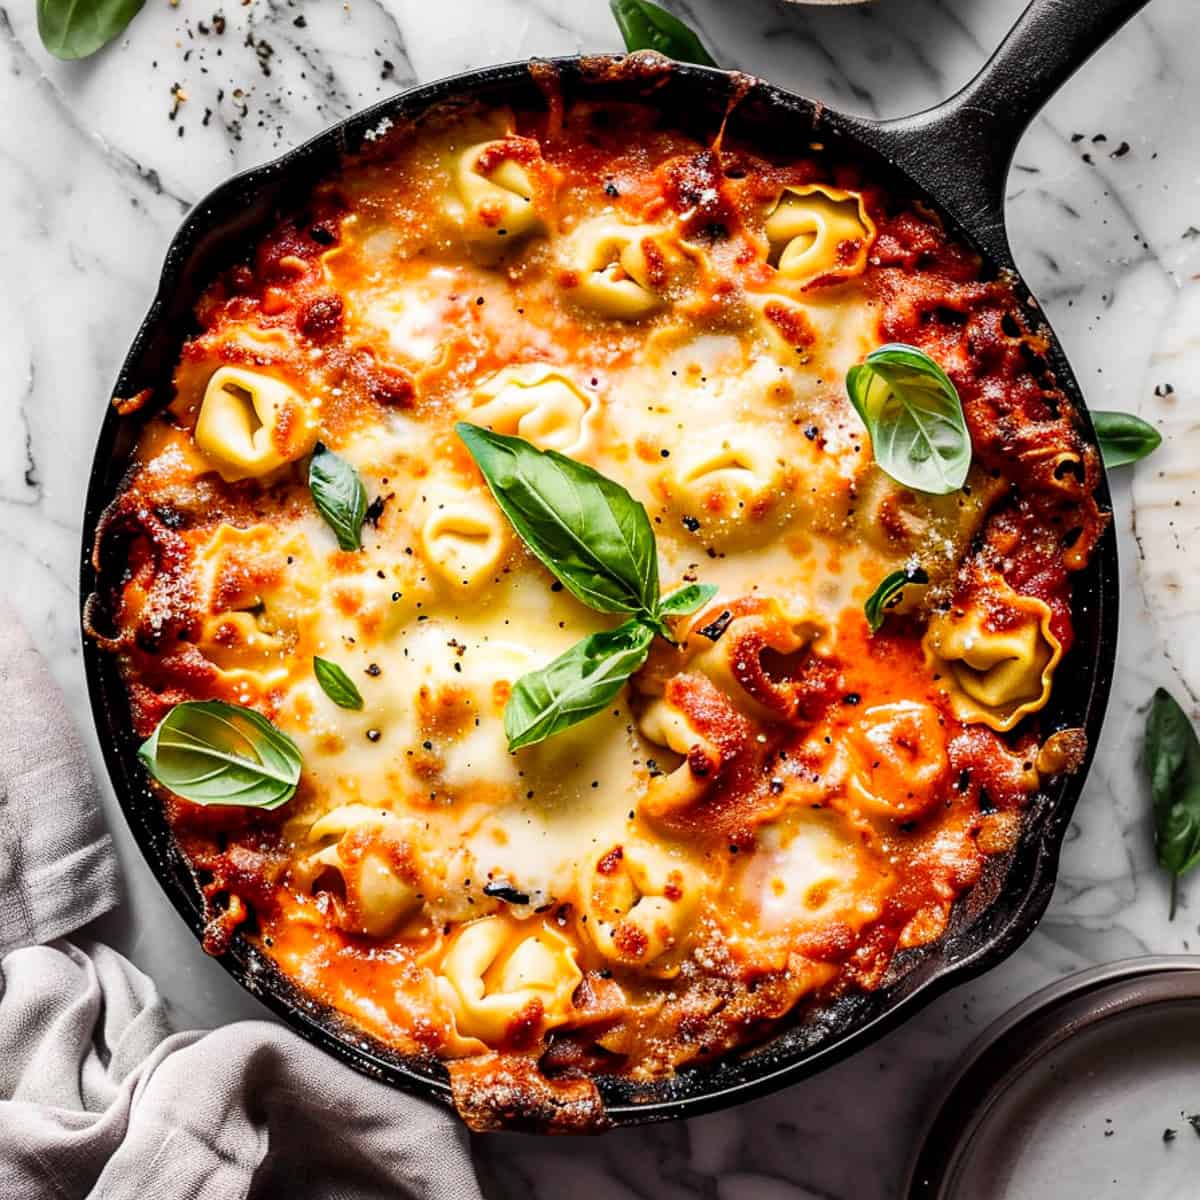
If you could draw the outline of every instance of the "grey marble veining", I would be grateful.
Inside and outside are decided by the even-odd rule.
[[[1170,442],[1161,456],[1115,479],[1116,522],[1122,551],[1123,613],[1117,684],[1096,763],[1065,847],[1059,885],[1043,926],[1005,965],[944,997],[882,1042],[809,1082],[728,1113],[592,1140],[479,1139],[478,1160],[489,1195],[520,1200],[705,1197],[714,1200],[889,1200],[896,1195],[914,1133],[953,1059],[995,1014],[1066,971],[1132,954],[1200,950],[1200,877],[1183,884],[1179,918],[1167,924],[1165,883],[1153,862],[1147,800],[1138,762],[1144,708],[1155,685],[1167,685],[1196,712],[1200,690],[1200,479],[1200,212],[1200,144],[1193,129],[1200,88],[1194,57],[1200,14],[1192,0],[1156,0],[1055,99],[1021,144],[1010,181],[1009,227],[1016,257],[1061,337],[1093,407],[1137,409],[1163,425]],[[87,728],[76,619],[79,518],[93,440],[120,359],[152,295],[165,247],[186,208],[230,173],[283,151],[338,118],[412,83],[488,62],[619,46],[603,0],[394,0],[149,4],[117,46],[85,64],[58,64],[39,47],[31,1],[10,0],[0,7],[0,587],[19,609]],[[1017,15],[1022,0],[879,0],[868,8],[806,10],[772,0],[689,0],[679,3],[719,59],[853,111],[888,117],[939,101],[971,76]],[[155,976],[183,1022],[210,1024],[263,1012],[199,952],[149,876],[107,795],[132,901],[97,930]]]

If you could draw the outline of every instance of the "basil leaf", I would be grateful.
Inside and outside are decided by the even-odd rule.
[[[876,462],[883,471],[900,484],[926,494],[945,495],[962,488],[971,462],[972,448],[960,399],[952,381],[932,358],[914,347],[891,343],[870,352],[863,363],[850,368],[845,381],[849,397],[870,433]]]
[[[500,508],[529,549],[580,601],[601,612],[643,614],[652,619],[658,599],[658,563],[654,534],[645,509],[625,488],[588,467],[554,451],[541,451],[522,438],[501,435],[471,424],[459,423],[455,428],[483,474]]]
[[[60,59],[77,60],[93,54],[118,36],[144,5],[144,0],[37,0],[37,19],[39,35],[46,49]]]
[[[653,50],[678,61],[714,67],[716,63],[707,52],[696,34],[683,22],[649,0],[610,0],[610,7],[628,51]]]
[[[137,752],[152,777],[176,794],[199,805],[235,805],[269,810],[279,807],[293,796],[300,778],[302,758],[294,742],[257,711],[219,701],[189,701],[175,705]]]
[[[621,690],[628,678],[646,661],[655,632],[637,620],[630,620],[612,630],[593,634],[577,643],[542,669],[524,675],[515,683],[504,713],[504,724],[510,752],[535,744],[594,715],[606,707]]]
[[[329,660],[314,655],[313,660],[314,675],[325,694],[340,708],[358,710],[363,708],[363,698],[355,685],[342,668]]]
[[[1146,724],[1144,758],[1152,795],[1157,856],[1159,864],[1172,875],[1170,918],[1174,918],[1178,878],[1200,862],[1200,740],[1186,714],[1169,693],[1160,688],[1155,692]]]
[[[318,441],[311,458],[308,483],[316,507],[335,534],[340,549],[344,551],[361,549],[361,529],[367,509],[366,491],[356,468]]]
[[[717,586],[709,584],[697,584],[693,583],[680,588],[666,597],[660,600],[658,607],[658,615],[665,616],[686,615],[694,612],[710,601],[718,592]]]
[[[1149,455],[1161,444],[1162,437],[1158,430],[1137,416],[1119,411],[1092,411],[1091,415],[1096,431],[1105,467],[1111,469],[1133,463]]]
[[[891,573],[884,578],[864,604],[864,612],[871,632],[877,632],[883,625],[887,609],[899,602],[900,595],[904,587],[909,584],[928,584],[929,578],[924,568],[917,566],[898,570]]]

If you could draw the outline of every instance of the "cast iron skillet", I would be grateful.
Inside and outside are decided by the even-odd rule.
[[[730,117],[727,135],[780,153],[801,152],[814,138],[860,158],[892,188],[932,203],[958,235],[977,246],[991,270],[1015,272],[1003,223],[1004,180],[1019,136],[1045,100],[1147,0],[1034,0],[996,54],[975,79],[949,101],[911,118],[879,123],[844,115],[770,84],[711,69],[657,61],[639,70],[618,69],[616,58],[564,58],[551,61],[565,98],[629,99],[648,94],[671,121],[707,140],[716,131],[732,97],[742,93]],[[677,1118],[732,1104],[803,1078],[878,1037],[943,991],[999,963],[1032,932],[1053,890],[1061,842],[1084,783],[1084,770],[1053,782],[1032,807],[1016,851],[992,868],[957,908],[949,932],[937,945],[899,956],[885,985],[786,1027],[767,1044],[652,1086],[605,1078],[598,1081],[610,1120],[619,1125]],[[546,102],[528,63],[515,63],[470,72],[408,91],[341,122],[283,157],[231,179],[196,205],[169,248],[158,293],[123,365],[113,393],[122,397],[153,388],[152,412],[169,401],[172,368],[183,340],[193,329],[193,302],[218,270],[235,260],[278,213],[296,205],[385,119],[399,123],[462,97],[535,109]],[[202,933],[201,905],[196,883],[173,846],[160,804],[147,789],[115,660],[85,635],[83,652],[94,718],[113,786],[146,861],[195,935]],[[444,1104],[450,1103],[446,1072],[438,1063],[400,1059],[303,995],[249,944],[237,938],[221,962],[230,974],[301,1034],[365,1073]],[[1050,727],[1083,726],[1093,749],[1100,733],[1116,650],[1118,579],[1115,538],[1110,527],[1075,586],[1076,646],[1059,672],[1048,720]],[[81,598],[105,591],[105,574],[123,565],[109,552],[97,575],[90,558],[98,519],[118,490],[140,422],[119,418],[110,407],[103,420],[87,496],[82,535]],[[1059,384],[1081,415],[1088,440],[1095,438],[1077,383],[1052,334],[1050,360]],[[1097,499],[1107,511],[1111,498],[1103,481]],[[1018,280],[1022,301],[1036,305]]]

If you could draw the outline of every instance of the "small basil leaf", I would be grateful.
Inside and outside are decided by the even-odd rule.
[[[159,783],[185,799],[201,805],[231,805],[273,810],[290,800],[300,779],[302,758],[294,742],[257,711],[219,701],[189,701],[175,705],[137,752],[149,772]]]
[[[1137,416],[1119,411],[1092,411],[1091,415],[1096,431],[1105,467],[1111,469],[1136,462],[1152,453],[1161,443],[1162,437],[1158,430]]]
[[[314,655],[313,660],[314,675],[325,694],[340,708],[358,710],[363,708],[363,698],[355,685],[342,668],[329,660]]]
[[[1193,868],[1200,859],[1200,740],[1186,714],[1170,694],[1160,688],[1155,692],[1146,724],[1144,758],[1152,794],[1157,858],[1160,865],[1172,875],[1171,906],[1170,917],[1174,917],[1178,877]]]
[[[37,0],[37,19],[39,35],[46,49],[61,60],[78,60],[93,54],[118,36],[143,7],[145,0]]]
[[[707,52],[696,34],[683,22],[649,0],[610,0],[610,8],[629,52],[640,50],[653,50],[677,61],[715,67],[716,63]]]
[[[694,583],[683,586],[660,601],[658,609],[659,616],[678,616],[693,613],[713,599],[718,591],[717,586],[710,584],[698,584]]]
[[[932,358],[914,347],[890,343],[871,352],[863,363],[850,368],[845,381],[849,397],[871,436],[875,459],[881,469],[899,484],[927,494],[944,495],[962,488],[971,463],[972,449],[960,398],[952,381]]]
[[[504,711],[504,723],[510,752],[532,745],[585,720],[605,708],[620,691],[628,679],[645,661],[655,634],[653,630],[638,621],[628,621],[615,629],[594,634],[577,643],[542,669],[523,675],[515,684]]]
[[[900,594],[905,586],[911,584],[927,584],[929,579],[925,569],[918,567],[908,567],[892,572],[884,578],[864,604],[864,612],[871,631],[876,632],[882,627],[887,609],[899,602]]]
[[[601,612],[643,614],[652,620],[658,598],[658,562],[654,534],[645,509],[625,488],[588,467],[554,451],[541,451],[522,438],[500,435],[471,424],[459,423],[456,429],[482,473],[502,511],[531,551],[580,601]]]
[[[361,530],[367,509],[366,490],[356,469],[347,461],[318,442],[311,458],[308,483],[315,505],[336,536],[339,548],[344,551],[361,549]]]

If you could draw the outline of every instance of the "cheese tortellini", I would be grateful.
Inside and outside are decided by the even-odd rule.
[[[744,531],[749,524],[762,522],[770,514],[787,515],[789,491],[786,465],[768,431],[730,424],[695,432],[682,444],[666,482],[675,506],[688,513],[707,517],[708,536],[724,532]]]
[[[578,304],[606,316],[628,320],[634,320],[660,310],[666,303],[665,292],[684,257],[671,233],[662,227],[650,225],[629,226],[613,217],[599,217],[582,223],[568,239],[566,268],[578,279],[569,293]]]
[[[310,613],[317,594],[311,570],[291,570],[290,564],[311,564],[305,540],[297,537],[282,538],[274,526],[259,523],[245,528],[222,523],[195,560],[195,579],[201,630],[194,644],[220,670],[226,683],[267,689],[284,681],[289,673],[289,655],[301,630],[297,615]]]
[[[823,278],[848,276],[863,271],[876,229],[867,213],[861,195],[816,184],[786,188],[766,218],[765,231],[771,249],[771,261],[781,275],[800,284],[807,284]]]
[[[455,184],[463,206],[463,230],[469,241],[489,253],[502,253],[508,245],[527,235],[542,231],[544,227],[535,202],[536,190],[534,179],[527,165],[513,155],[530,145],[525,139],[510,138],[488,141],[471,146],[460,155],[455,169]]]
[[[922,643],[928,664],[945,679],[952,709],[960,721],[981,723],[999,731],[1011,730],[1023,717],[1044,707],[1050,696],[1053,675],[1064,650],[1050,629],[1051,609],[1038,598],[1018,594],[999,576],[990,576],[965,604],[957,604],[932,618]]]
[[[505,367],[480,383],[461,410],[467,419],[507,435],[517,435],[544,449],[555,450],[568,455],[577,455],[589,440],[589,426],[596,406],[594,397],[587,394],[567,372],[545,363],[528,363]]]
[[[498,914],[471,922],[458,931],[442,959],[437,984],[440,996],[454,1017],[457,1033],[493,1046],[502,1043],[518,1021],[527,1021],[536,1026],[534,1035],[563,1023],[572,1016],[572,996],[582,979],[573,943],[548,923],[523,923]]]
[[[587,922],[585,927],[596,949],[606,958],[627,965],[657,964],[656,974],[674,974],[678,966],[662,964],[662,960],[681,945],[694,915],[700,891],[694,868],[650,845],[628,842],[612,846],[585,866],[581,875],[580,888]]]
[[[504,523],[494,504],[484,495],[462,489],[445,488],[429,495],[430,513],[420,528],[425,558],[446,583],[459,587],[474,588],[494,577],[507,547],[507,535]]]
[[[267,474],[309,452],[316,440],[316,430],[307,406],[290,386],[275,378],[239,367],[225,366],[218,369],[208,381],[194,432],[195,443],[212,461],[224,481],[231,482]]]
[[[308,831],[308,839],[321,847],[302,860],[299,869],[302,881],[313,887],[328,869],[341,876],[344,898],[335,902],[341,928],[375,937],[389,936],[422,906],[420,883],[410,839],[415,823],[359,803],[338,807],[317,820]]]
[[[929,704],[905,700],[870,707],[844,735],[849,762],[845,789],[852,804],[872,815],[909,820],[922,814],[943,795],[949,769],[945,733],[938,711]]]

